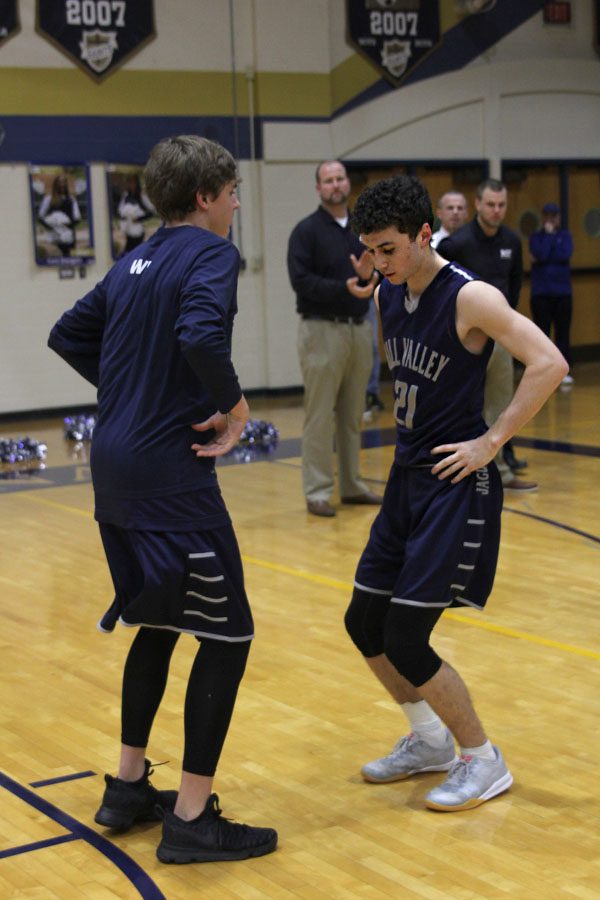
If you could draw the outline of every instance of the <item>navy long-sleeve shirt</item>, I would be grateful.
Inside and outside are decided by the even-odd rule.
[[[241,399],[241,391],[231,359],[231,341],[240,257],[234,245],[209,231],[191,225],[160,229],[133,253],[118,261],[101,282],[62,316],[50,333],[49,346],[98,389],[98,419],[92,442],[91,464],[96,500],[96,518],[138,528],[152,520],[146,504],[143,523],[131,513],[132,502],[181,495],[216,483],[213,459],[199,459],[191,449],[191,443],[207,441],[205,433],[192,431],[191,424],[203,421],[218,410],[227,412]]]
[[[570,259],[573,253],[573,240],[570,232],[562,228],[551,234],[542,229],[532,234],[529,239],[529,248],[534,259],[531,270],[531,296],[548,296],[552,297],[569,296],[572,290],[571,282]]]
[[[523,277],[522,248],[519,236],[502,224],[494,236],[487,236],[475,218],[439,243],[436,249],[442,257],[452,262],[457,262],[479,275],[482,279],[498,288],[504,295],[513,309],[517,307]]]
[[[287,261],[290,280],[297,297],[296,307],[299,314],[362,317],[367,315],[370,301],[354,297],[346,288],[346,280],[356,275],[350,259],[351,253],[359,258],[365,248],[347,225],[343,227],[323,208],[319,207],[315,212],[299,222],[293,230],[289,240]]]

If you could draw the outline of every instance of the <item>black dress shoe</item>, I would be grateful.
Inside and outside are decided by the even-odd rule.
[[[528,482],[518,478],[513,478],[513,479],[503,484],[504,491],[519,493],[526,493],[533,492],[538,490],[538,484],[534,482]]]
[[[514,471],[521,470],[527,468],[527,460],[518,460],[515,455],[512,441],[507,441],[503,448],[503,458],[505,463]]]
[[[336,513],[335,509],[325,500],[307,500],[307,508],[308,512],[316,516],[325,517],[334,517]]]
[[[364,505],[382,505],[383,498],[369,491],[367,491],[361,494],[349,497],[342,497],[341,500],[343,504]]]

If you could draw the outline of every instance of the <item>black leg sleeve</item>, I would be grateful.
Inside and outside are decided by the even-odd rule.
[[[124,668],[122,694],[122,720],[121,737],[122,743],[136,747],[147,747],[151,728],[165,690],[172,653],[180,633],[167,630],[141,627],[132,643]]]
[[[217,640],[203,640],[194,661],[190,675],[185,703],[185,744],[183,769],[193,774],[208,776],[214,775],[229,726],[240,682],[243,676],[251,642],[228,642]]]

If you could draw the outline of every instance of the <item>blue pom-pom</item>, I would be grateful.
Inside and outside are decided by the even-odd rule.
[[[90,413],[81,413],[76,415],[65,417],[64,422],[64,436],[66,439],[73,440],[78,442],[91,440],[97,420],[97,415]]]
[[[273,424],[262,420],[255,420],[251,419],[246,424],[240,438],[239,445],[231,450],[227,455],[235,458],[237,462],[246,463],[263,458],[274,451],[278,443],[279,433]]]

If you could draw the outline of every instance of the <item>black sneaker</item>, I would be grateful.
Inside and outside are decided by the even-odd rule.
[[[147,822],[158,821],[162,818],[159,809],[173,810],[177,797],[177,790],[161,791],[154,788],[148,780],[153,771],[150,761],[146,759],[144,776],[136,782],[127,782],[107,774],[105,778],[106,786],[101,805],[94,818],[95,823],[117,830],[125,831],[137,822]]]
[[[164,814],[163,831],[162,839],[156,851],[158,859],[164,863],[182,863],[238,860],[265,855],[275,850],[277,843],[277,832],[270,828],[259,828],[233,822],[221,816],[217,795],[213,793],[208,799],[204,811],[193,821],[185,821],[169,811]]]

